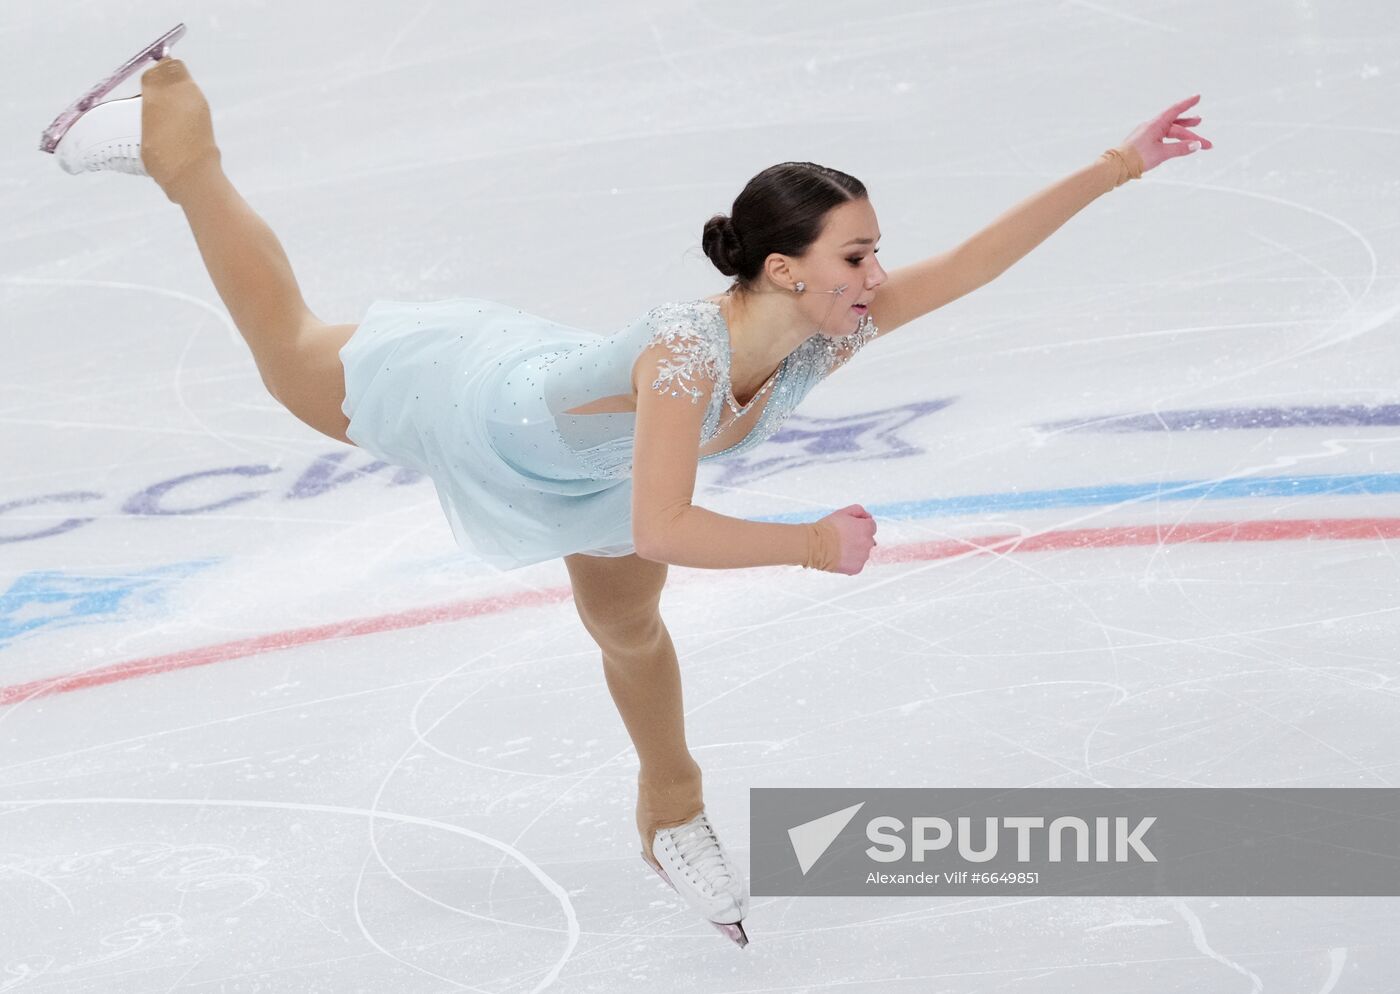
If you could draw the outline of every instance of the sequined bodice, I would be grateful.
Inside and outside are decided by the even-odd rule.
[[[782,360],[761,396],[756,394],[737,417],[732,409],[731,354],[728,329],[717,302],[704,299],[668,303],[652,308],[622,332],[605,338],[590,336],[568,346],[543,349],[520,359],[503,394],[543,401],[521,415],[503,411],[498,426],[514,449],[563,444],[592,479],[607,480],[630,476],[636,410],[583,414],[573,412],[601,398],[630,395],[633,364],[644,347],[666,348],[670,354],[650,388],[699,403],[706,391],[697,385],[712,379],[717,387],[709,393],[701,435],[701,460],[746,453],[776,433],[809,390],[879,333],[866,317],[852,334],[840,337],[810,336]]]

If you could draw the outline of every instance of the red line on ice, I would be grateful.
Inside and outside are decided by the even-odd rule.
[[[1338,540],[1370,540],[1400,537],[1400,518],[1347,518],[1327,519],[1277,520],[1126,526],[1055,531],[1025,536],[1011,534],[907,544],[874,550],[871,565],[937,560],[967,554],[979,555],[1144,545],[1165,545],[1204,542],[1280,541],[1311,539]],[[454,621],[571,600],[570,588],[560,587],[453,603],[287,631],[110,665],[92,670],[0,688],[0,706],[149,675],[175,671],[330,640]]]
[[[119,663],[70,675],[43,679],[24,684],[0,688],[0,707],[23,700],[88,688],[133,678],[210,664],[318,642],[452,621],[572,599],[568,587],[459,602],[267,634],[251,638]]]

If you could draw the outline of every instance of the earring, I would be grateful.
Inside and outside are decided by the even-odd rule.
[[[795,285],[795,292],[801,293],[805,291],[805,283],[800,281]]]

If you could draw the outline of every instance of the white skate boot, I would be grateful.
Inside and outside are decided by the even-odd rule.
[[[749,943],[741,921],[747,915],[749,895],[747,883],[741,871],[718,838],[704,811],[679,827],[658,829],[654,834],[652,848],[660,867],[643,853],[644,860],[694,908],[707,918],[719,931],[742,947]]]
[[[85,115],[98,106],[98,101],[109,94],[123,82],[143,69],[148,61],[157,61],[167,58],[171,47],[186,33],[186,27],[182,22],[138,52],[119,67],[98,82],[55,118],[42,134],[39,147],[42,152],[55,153],[57,146],[69,131]],[[138,114],[136,131],[132,132],[139,137],[140,133]]]
[[[56,145],[55,154],[60,166],[70,174],[92,171],[113,171],[144,176],[149,175],[143,165],[140,152],[142,124],[141,95],[108,101],[95,106],[82,115],[66,132]]]

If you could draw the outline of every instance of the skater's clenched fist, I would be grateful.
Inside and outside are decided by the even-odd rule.
[[[853,504],[838,510],[820,519],[820,523],[826,523],[833,527],[837,535],[838,549],[836,564],[830,571],[851,575],[859,574],[869,558],[872,549],[877,543],[875,539],[876,521],[860,504]]]

